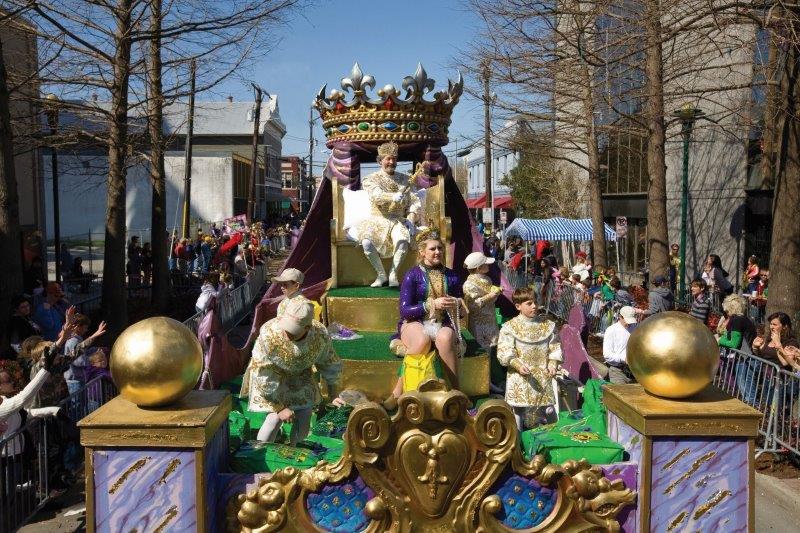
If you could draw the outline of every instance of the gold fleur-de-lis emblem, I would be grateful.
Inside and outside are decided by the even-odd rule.
[[[421,475],[416,477],[418,481],[428,486],[428,493],[430,498],[435,499],[437,495],[439,485],[443,485],[448,483],[448,477],[444,475],[440,475],[439,458],[446,453],[446,448],[430,443],[425,442],[420,444],[418,448],[421,453],[427,457],[425,472]]]

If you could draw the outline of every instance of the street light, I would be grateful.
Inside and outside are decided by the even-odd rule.
[[[689,148],[693,127],[695,122],[705,117],[705,113],[700,109],[691,104],[685,104],[681,109],[673,112],[673,116],[677,117],[680,121],[682,125],[681,131],[683,138],[683,165],[681,199],[681,223],[680,246],[680,269],[676,274],[680,276],[679,294],[679,298],[684,299],[686,288],[686,256],[687,234],[688,190]]]
[[[57,134],[59,118],[59,100],[57,96],[49,93],[46,97],[46,115],[51,137],[51,165],[52,185],[53,207],[53,223],[55,258],[55,280],[60,283],[61,279],[60,250],[60,221],[58,168],[57,153],[55,142],[55,138]]]

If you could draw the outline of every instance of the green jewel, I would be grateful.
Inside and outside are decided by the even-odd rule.
[[[406,126],[407,130],[413,132],[419,131],[421,125],[417,122],[410,122],[406,124]]]
[[[369,123],[365,122],[360,122],[357,127],[359,131],[363,131],[361,132],[367,131],[371,128],[370,127]]]

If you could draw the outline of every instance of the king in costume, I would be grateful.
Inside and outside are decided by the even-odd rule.
[[[368,194],[371,211],[371,215],[355,224],[353,232],[377,274],[373,287],[379,287],[386,283],[387,276],[380,258],[392,257],[392,266],[388,278],[389,286],[398,286],[397,271],[408,249],[421,208],[421,204],[414,181],[416,177],[395,171],[398,153],[398,145],[392,141],[378,146],[378,161],[381,165],[381,169],[363,178],[362,187]]]

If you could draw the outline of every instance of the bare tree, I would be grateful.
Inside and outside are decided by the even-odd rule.
[[[155,192],[153,246],[157,299],[168,293],[165,284],[166,245],[163,200],[163,147],[170,141],[154,131],[161,128],[164,110],[172,103],[188,95],[184,68],[192,58],[204,66],[196,91],[204,91],[235,74],[253,59],[254,53],[275,41],[263,37],[262,29],[279,20],[299,0],[233,0],[226,2],[206,0],[175,0],[164,6],[151,0],[119,0],[99,2],[92,0],[39,0],[34,3],[23,0],[9,0],[9,4],[32,9],[37,37],[44,43],[41,77],[43,84],[61,97],[61,111],[75,117],[61,128],[58,142],[77,150],[86,147],[105,148],[108,154],[106,230],[103,289],[103,306],[112,336],[127,326],[125,276],[125,240],[127,167],[149,159]],[[102,98],[88,99],[91,93],[101,93]],[[156,306],[163,310],[166,304],[160,299]],[[148,138],[155,133],[154,143]]]
[[[11,299],[16,295],[22,293],[23,285],[19,222],[19,205],[14,153],[14,136],[12,128],[10,112],[10,97],[3,48],[2,37],[0,37],[0,159],[0,230],[0,269],[3,273],[3,280],[0,284],[0,310],[10,310]],[[7,350],[6,326],[9,314],[3,311],[0,315],[0,350]]]
[[[800,270],[797,266],[800,259],[800,226],[797,219],[797,208],[800,203],[800,117],[798,113],[800,107],[800,7],[793,3],[778,2],[769,14],[766,23],[770,31],[770,92],[767,101],[767,121],[774,121],[767,145],[769,149],[764,155],[772,172],[769,177],[774,183],[773,218],[770,264],[771,278],[767,312],[772,313],[778,311],[786,312],[794,319],[800,311]]]

